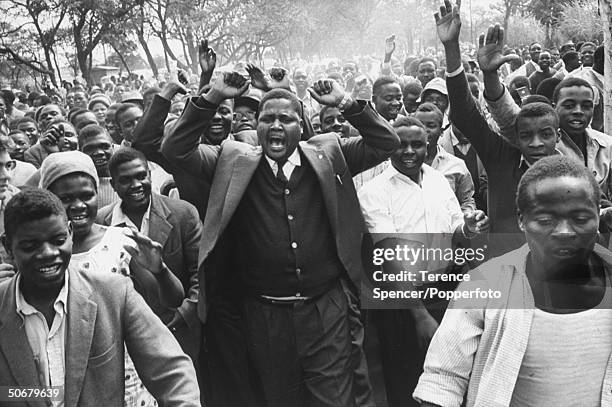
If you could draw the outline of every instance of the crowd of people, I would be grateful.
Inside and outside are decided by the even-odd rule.
[[[446,0],[434,17],[444,55],[396,59],[394,35],[388,38],[379,72],[352,60],[331,64],[323,70],[307,64],[265,71],[251,64],[238,64],[232,72],[216,73],[216,52],[203,40],[199,50],[200,78],[193,83],[184,72],[155,86],[137,78],[105,87],[71,84],[62,92],[0,91],[0,304],[0,388],[62,388],[61,395],[48,400],[52,406],[159,406],[261,407],[438,406],[443,407],[612,406],[612,187],[612,136],[603,133],[603,48],[590,41],[546,49],[534,42],[525,53],[505,45],[503,28],[496,24],[480,37],[475,62],[468,59],[460,44],[461,8]],[[425,246],[486,248],[486,258],[467,262],[451,261],[437,274],[456,277],[422,281],[410,288],[422,293],[432,287],[449,292],[495,290],[506,295],[492,299],[454,297],[449,301],[429,301],[424,297],[399,307],[365,307],[370,274],[363,247],[387,250],[412,243],[417,234]],[[389,275],[410,267],[405,258],[388,259],[382,271]],[[0,406],[29,405],[33,398],[12,399],[0,393]]]

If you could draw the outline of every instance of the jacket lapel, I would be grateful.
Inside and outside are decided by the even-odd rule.
[[[261,155],[242,155],[237,157],[233,169],[233,173],[230,179],[225,198],[225,204],[222,211],[221,222],[221,230],[225,229],[235,211],[251,180],[261,159]]]
[[[65,392],[65,406],[72,406],[77,405],[80,395],[87,366],[96,322],[97,304],[89,299],[91,292],[89,288],[81,282],[78,272],[75,272],[70,275],[69,283],[68,304],[68,318],[66,347]]]
[[[162,199],[157,194],[152,194],[152,199],[150,211],[149,228],[149,237],[154,241],[159,243],[164,247],[167,240],[173,227],[168,221],[167,219],[171,212]]]
[[[0,350],[6,359],[10,370],[18,385],[30,387],[34,385],[38,386],[42,385],[40,381],[34,359],[26,334],[23,322],[21,318],[17,313],[16,308],[15,289],[17,280],[15,276],[9,285],[0,305]]]
[[[112,223],[112,216],[115,205],[120,205],[121,203],[120,201],[112,205],[111,204],[108,208],[108,211],[105,213],[103,223],[105,225],[111,225]]]
[[[252,177],[262,156],[261,150],[252,152],[238,153],[235,157],[227,159],[221,155],[218,161],[210,191],[210,195],[203,227],[203,235],[207,237],[200,240],[199,263],[201,265],[215,245],[221,233],[225,229],[236,209]]]
[[[336,183],[340,181],[341,174],[336,173],[330,160],[324,150],[317,146],[313,146],[305,143],[300,143],[299,148],[301,148],[304,155],[311,165],[315,172],[319,180],[331,227],[335,237],[337,236],[338,208],[336,189]]]

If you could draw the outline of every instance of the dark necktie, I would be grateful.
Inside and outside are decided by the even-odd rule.
[[[281,161],[282,160],[277,161],[277,171],[276,178],[283,184],[287,184],[288,180],[285,175],[283,169],[284,165],[287,161],[286,159]]]

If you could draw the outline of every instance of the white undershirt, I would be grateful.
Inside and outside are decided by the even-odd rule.
[[[562,407],[587,406],[591,407],[600,406],[602,386],[608,360],[612,351],[612,309],[610,305],[612,298],[611,290],[609,286],[601,303],[597,308],[570,314],[555,314],[535,309],[530,336],[509,407],[530,407],[549,406]]]

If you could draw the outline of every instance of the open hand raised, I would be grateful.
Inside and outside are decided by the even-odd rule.
[[[396,47],[395,40],[395,35],[393,34],[385,39],[385,53],[386,55],[390,55],[394,52]]]
[[[452,6],[450,0],[444,0],[444,5],[440,7],[440,11],[435,13],[434,16],[436,22],[438,37],[443,44],[452,42],[459,41],[459,37],[461,25],[460,12],[461,0],[457,0],[456,6]]]
[[[484,72],[496,72],[503,64],[520,58],[518,55],[514,54],[503,56],[504,38],[504,29],[498,24],[488,28],[486,36],[482,33],[479,38],[479,48],[477,54],[477,60],[481,70]]]

